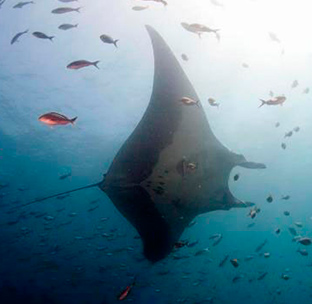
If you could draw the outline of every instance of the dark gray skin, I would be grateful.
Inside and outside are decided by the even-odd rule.
[[[170,49],[160,35],[152,27],[146,26],[152,41],[155,62],[153,92],[145,114],[133,132],[119,150],[102,182],[93,184],[32,201],[18,207],[24,207],[47,199],[98,186],[105,192],[122,215],[136,228],[142,239],[144,248],[144,254],[148,260],[155,262],[165,258],[171,251],[183,232],[197,215],[216,210],[228,210],[234,207],[247,207],[254,204],[236,199],[229,190],[228,183],[231,170],[236,166],[255,169],[263,169],[265,165],[246,161],[244,156],[233,153],[220,143],[211,130],[202,106],[188,106],[178,101],[184,96],[200,102],[195,90]]]
[[[139,124],[118,152],[100,187],[110,198],[117,208],[138,231],[142,238],[145,256],[151,261],[155,262],[164,258],[168,255],[184,230],[197,215],[216,210],[228,210],[234,207],[247,207],[253,203],[245,203],[235,198],[229,190],[228,183],[230,172],[236,165],[248,168],[266,168],[261,164],[247,162],[244,156],[233,153],[221,144],[212,132],[202,107],[186,106],[178,102],[183,96],[199,100],[195,90],[170,49],[160,35],[151,26],[146,27],[151,38],[154,52],[155,64],[153,92],[147,109]],[[180,173],[179,166],[184,160],[197,164],[197,168],[185,175]]]

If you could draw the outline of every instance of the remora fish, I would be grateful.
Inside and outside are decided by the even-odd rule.
[[[12,39],[11,41],[11,45],[15,43],[16,42],[18,42],[18,38],[27,33],[28,33],[28,30],[25,30],[25,31],[17,33]]]
[[[51,11],[51,13],[56,14],[62,14],[72,12],[80,12],[81,7],[76,8],[62,7],[61,8],[57,8]]]

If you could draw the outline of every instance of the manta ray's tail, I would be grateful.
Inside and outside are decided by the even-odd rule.
[[[100,183],[95,183],[93,184],[92,184],[85,186],[74,189],[60,193],[52,195],[46,197],[40,198],[34,200],[18,206],[16,206],[13,208],[11,209],[15,209],[24,207],[46,200],[56,197],[68,194],[74,192],[86,189],[95,187],[100,185]]]

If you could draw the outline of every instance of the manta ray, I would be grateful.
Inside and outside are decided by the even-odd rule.
[[[228,186],[228,182],[231,170],[236,166],[259,169],[266,168],[263,164],[247,161],[243,155],[236,154],[225,147],[212,132],[200,101],[191,83],[173,53],[164,40],[150,25],[146,27],[152,42],[154,57],[154,80],[152,92],[149,104],[140,122],[122,146],[112,162],[111,166],[101,182],[62,193],[64,194],[95,186],[103,190],[122,215],[133,225],[141,237],[145,257],[152,262],[158,261],[168,256],[184,230],[197,215],[216,210],[228,210],[235,207],[247,207],[253,204],[236,199],[231,193]],[[192,105],[188,105],[178,102],[184,97],[199,101]],[[59,195],[59,194],[31,202],[36,202]]]

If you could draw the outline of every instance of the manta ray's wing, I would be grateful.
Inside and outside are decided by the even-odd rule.
[[[244,157],[231,152],[219,142],[212,132],[200,103],[189,105],[180,102],[182,97],[188,97],[195,101],[199,100],[195,90],[170,49],[160,35],[152,27],[146,26],[152,41],[155,62],[153,92],[147,110],[137,127],[120,149],[113,161],[100,187],[105,191],[117,208],[131,223],[138,231],[142,238],[144,246],[144,254],[150,261],[157,261],[168,255],[185,228],[195,216],[201,213],[221,209],[229,209],[234,206],[240,206],[245,205],[233,197],[228,188],[228,180],[230,172],[234,166],[241,165],[248,167],[258,167],[258,164],[246,162]]]

